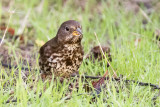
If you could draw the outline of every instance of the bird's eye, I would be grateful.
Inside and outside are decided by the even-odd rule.
[[[69,31],[69,27],[66,26],[65,29],[67,31]]]

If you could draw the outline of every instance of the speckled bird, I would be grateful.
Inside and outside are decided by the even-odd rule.
[[[78,22],[74,20],[70,20],[61,24],[61,25],[55,37],[50,40],[43,45],[40,49],[39,54],[40,52],[39,63],[40,69],[43,75],[45,76],[54,74],[55,76],[68,78],[72,74],[78,72],[80,66],[83,60],[83,54],[84,56],[83,48],[81,44],[81,41],[83,37],[82,31],[82,27],[79,22]]]

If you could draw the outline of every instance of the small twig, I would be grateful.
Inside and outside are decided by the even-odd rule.
[[[19,67],[17,66],[13,66],[9,64],[4,64],[2,61],[1,64],[2,66],[7,68],[10,69],[14,68],[17,69]],[[21,67],[21,69],[26,71],[30,71],[33,70],[28,68],[28,67]],[[35,70],[37,70],[36,68]]]
[[[118,78],[112,78],[112,81],[124,81],[126,83],[130,83],[130,82],[138,84],[140,86],[150,86],[154,88],[155,89],[160,89],[160,87],[157,85],[150,83],[141,82],[133,80],[125,80]],[[83,75],[85,76],[76,75],[72,75],[72,77],[77,77],[75,76],[88,79],[90,78],[91,79],[99,79],[103,77],[101,76],[89,76]],[[105,78],[108,79],[108,77]]]
[[[114,74],[114,76],[118,77],[117,76],[117,75],[115,71],[106,57],[104,53],[100,43],[97,36],[96,32],[94,32],[96,38],[100,47],[102,53],[105,59],[111,68]]]
[[[150,86],[154,88],[155,89],[160,89],[160,87],[157,85],[150,83],[146,83],[133,80],[122,80],[123,81],[126,83],[132,82],[138,84],[140,86]],[[113,78],[112,80],[120,81],[121,79],[117,78]]]
[[[77,75],[71,75],[71,77],[79,77],[87,79],[100,79],[102,77],[100,76],[93,76],[81,75],[83,76]]]
[[[12,15],[15,11],[9,11],[10,15],[7,26],[3,35],[2,39],[0,43],[0,48],[3,42],[5,37],[8,30],[8,28]]]
[[[8,100],[4,103],[16,102],[17,102],[17,99],[13,100]]]

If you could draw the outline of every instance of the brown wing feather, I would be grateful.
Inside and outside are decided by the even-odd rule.
[[[53,54],[54,50],[56,52],[59,46],[58,42],[57,41],[57,37],[56,37],[52,39],[47,42],[41,47],[39,52],[41,57],[46,57],[51,55],[52,52]]]

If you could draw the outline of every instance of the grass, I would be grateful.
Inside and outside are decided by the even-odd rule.
[[[41,2],[38,0],[16,0],[11,2],[10,10],[15,10],[15,12],[12,16],[9,26],[15,29],[16,33],[25,20],[23,20],[29,10],[30,10],[29,16],[27,20],[34,30],[33,31],[26,27],[23,32],[25,38],[25,42],[30,42],[30,38],[34,38],[37,40],[41,40],[46,41],[54,37],[61,23],[67,20],[72,19],[79,21],[83,28],[84,37],[82,42],[84,49],[86,55],[94,45],[98,45],[94,33],[96,31],[98,38],[102,45],[107,45],[108,41],[110,42],[112,59],[111,65],[118,75],[122,74],[125,78],[145,82],[153,83],[158,85],[160,81],[160,59],[159,48],[155,41],[154,33],[156,29],[158,29],[160,25],[159,20],[159,14],[155,11],[148,15],[151,21],[151,22],[146,25],[142,24],[142,20],[146,19],[140,10],[138,13],[132,11],[126,11],[124,6],[120,5],[116,0],[104,0],[100,1],[88,0],[84,8],[80,8],[79,5],[84,6],[77,1],[74,2],[70,0],[63,5],[63,0],[43,0],[43,7],[39,10]],[[80,81],[79,85],[80,89],[72,92],[72,97],[69,101],[65,95],[68,91],[68,87],[69,83],[62,83],[58,82],[57,85],[54,80],[50,84],[47,82],[43,82],[40,80],[36,82],[31,79],[33,74],[37,80],[40,71],[30,71],[29,75],[27,78],[27,82],[24,82],[20,67],[24,65],[18,62],[22,59],[13,54],[19,67],[18,72],[19,76],[15,76],[16,69],[11,69],[10,75],[7,75],[6,70],[1,67],[0,72],[1,79],[0,86],[0,106],[124,106],[153,106],[152,98],[157,92],[148,87],[141,87],[136,84],[131,85],[127,85],[122,82],[118,84],[114,82],[108,82],[107,87],[97,98],[97,102],[90,103],[92,96],[88,95],[83,88],[83,82]],[[93,63],[89,61],[87,66],[84,62],[80,68],[80,74],[84,74],[96,76],[99,75],[103,75],[106,70],[113,74],[111,68],[106,67],[107,63],[104,59],[102,67],[99,62]],[[7,11],[2,9],[4,2],[0,2],[0,16],[6,16],[5,20],[0,17],[0,22],[4,22],[7,23],[10,13]],[[9,47],[9,51],[15,53],[16,49],[19,44],[19,41],[8,42],[5,38],[5,42]],[[10,97],[17,98],[17,103],[12,103],[4,104]],[[35,60],[36,60],[34,67],[38,69],[38,55]],[[135,40],[139,38],[140,42],[135,47]],[[156,106],[160,106],[160,98],[158,98]],[[146,8],[142,6],[142,10],[146,13]],[[116,92],[116,87],[119,87],[119,93]],[[38,95],[42,92],[41,99]],[[14,91],[14,94],[10,95],[11,91]],[[43,91],[44,86],[46,86],[46,90]],[[38,52],[39,47],[35,46]],[[5,78],[2,79],[2,73]],[[104,98],[107,102],[103,102]]]

